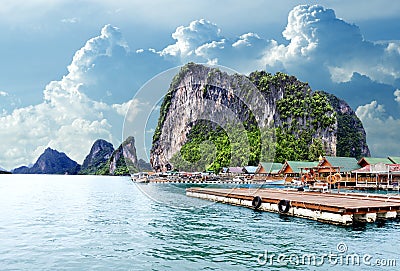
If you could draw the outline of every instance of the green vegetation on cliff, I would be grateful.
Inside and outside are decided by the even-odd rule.
[[[313,136],[325,129],[333,130],[336,122],[335,113],[326,95],[320,92],[312,92],[308,84],[300,82],[294,77],[279,72],[274,75],[264,72],[252,72],[249,78],[265,96],[271,95],[274,91],[284,88],[284,96],[276,102],[277,115],[275,132],[276,138],[275,162],[282,162],[286,160],[315,160],[326,153],[321,138]],[[257,165],[260,160],[261,148],[260,138],[261,134],[256,124],[252,114],[249,119],[242,121],[246,127],[246,137],[241,139],[241,130],[236,128],[227,127],[226,131],[231,131],[229,136],[221,127],[202,121],[195,124],[189,133],[187,142],[171,161],[174,166],[179,169],[202,170],[216,170],[229,165],[241,166],[248,165]],[[250,148],[235,147],[231,144],[239,144],[245,146],[248,139]],[[204,144],[207,140],[212,144]],[[165,107],[161,111],[167,111]],[[171,104],[168,102],[162,104]],[[232,148],[234,151],[232,156]]]
[[[324,155],[326,147],[322,143],[322,139],[314,136],[324,130],[334,131],[336,120],[336,114],[327,97],[323,92],[312,92],[308,84],[298,81],[294,76],[290,76],[280,72],[273,75],[264,71],[251,73],[249,77],[261,92],[268,95],[275,89],[284,88],[284,96],[276,102],[277,117],[276,122],[276,152],[275,161],[283,163],[286,160],[307,160],[312,161],[319,157],[319,155]]]
[[[345,107],[342,109],[344,101],[331,94],[327,93],[322,93],[329,99],[330,103],[333,107],[337,113],[337,124],[338,122],[337,131],[337,156],[352,157],[360,158],[363,156],[369,156],[369,153],[366,141],[365,131],[364,131],[362,123],[358,117],[354,113],[351,109]]]
[[[202,98],[197,97],[197,102],[208,100],[218,101],[217,104],[227,107],[235,113],[243,127],[226,124],[224,128],[210,121],[198,120],[191,124],[186,135],[186,140],[182,148],[169,161],[176,169],[193,171],[212,170],[218,171],[221,167],[232,166],[255,165],[266,157],[274,157],[274,161],[282,163],[286,160],[302,160],[315,161],[322,155],[350,156],[358,158],[363,155],[368,156],[369,151],[365,141],[365,133],[362,124],[348,105],[333,95],[320,91],[312,91],[308,84],[300,81],[295,77],[279,72],[274,75],[263,71],[257,71],[250,74],[248,78],[258,89],[267,101],[272,119],[268,119],[268,123],[272,123],[274,127],[261,133],[252,113],[243,101],[230,93],[230,88],[234,89],[238,87],[241,91],[241,95],[246,95],[248,86],[242,76],[236,75],[228,76],[216,69],[206,69],[201,65],[189,63],[175,76],[161,106],[159,121],[153,139],[153,149],[159,153],[163,152],[163,144],[169,144],[164,139],[159,141],[167,114],[172,114],[172,120],[174,112],[170,111],[170,106],[175,103],[174,96],[180,83],[187,88],[192,86],[191,79],[195,78],[197,86],[202,84]],[[267,147],[268,153],[274,148],[274,153],[264,155],[261,149],[261,141],[269,137]],[[169,123],[169,127],[164,132],[173,131],[173,124]],[[275,141],[272,149],[270,142]],[[197,109],[193,107],[188,112]],[[162,158],[160,163],[166,163]]]
[[[99,140],[95,141],[89,153],[86,157],[84,161],[78,174],[83,175],[99,175],[98,173],[104,166],[114,151],[113,145],[105,140]]]
[[[225,129],[209,121],[201,120],[196,123],[189,134],[187,142],[175,156],[170,160],[176,169],[192,171],[202,171],[207,170],[218,171],[222,167],[230,165],[238,165],[242,166],[249,165],[257,165],[261,154],[260,132],[256,126],[251,126],[245,129],[231,125],[227,125]]]

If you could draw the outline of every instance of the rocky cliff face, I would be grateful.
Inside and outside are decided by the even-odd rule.
[[[142,159],[139,159],[138,161],[138,165],[139,171],[151,171],[154,169],[151,166],[151,164]]]
[[[218,70],[191,63],[181,69],[181,71],[175,76],[161,107],[159,122],[153,137],[153,144],[150,157],[150,162],[155,170],[169,170],[172,168],[170,160],[182,147],[185,143],[191,130],[195,125],[197,120],[208,120],[222,127],[232,123],[258,122],[262,127],[270,126],[274,119],[274,101],[267,100],[261,95],[247,95],[253,87],[245,76],[239,75],[235,75],[231,76]],[[254,114],[250,114],[249,106],[251,110]]]
[[[115,150],[110,159],[109,164],[109,173],[114,176],[115,174],[120,175],[128,174],[131,172],[137,172],[139,168],[135,145],[135,141],[134,137],[130,136]],[[119,167],[121,172],[116,171]]]
[[[104,166],[112,155],[114,151],[114,148],[112,144],[102,139],[97,139],[99,140],[96,140],[91,148],[90,152],[86,157],[81,167],[80,174],[95,174],[100,168]]]
[[[21,167],[14,170],[13,173],[20,174],[75,174],[79,171],[80,167],[77,163],[69,158],[65,153],[61,153],[57,151],[50,148],[47,148],[41,156],[38,159],[34,165],[30,168],[26,167]]]
[[[351,108],[345,101],[338,98],[331,94],[325,93],[335,110],[338,124],[337,129],[337,149],[336,156],[355,157],[364,157],[362,156],[370,157],[370,151],[368,146],[366,142],[366,133],[363,127],[362,123],[355,113]]]
[[[235,121],[249,127],[256,125],[261,128],[268,127],[276,127],[277,147],[276,151],[281,160],[285,155],[287,159],[310,160],[314,159],[308,151],[309,145],[322,146],[324,154],[331,155],[342,154],[342,148],[347,148],[348,140],[343,140],[343,144],[338,145],[344,137],[339,135],[342,130],[352,124],[344,123],[341,114],[347,115],[356,120],[354,112],[343,102],[339,102],[339,107],[332,105],[332,100],[322,92],[312,92],[308,84],[299,81],[294,77],[280,73],[273,75],[263,72],[255,72],[246,77],[242,75],[230,75],[215,69],[191,63],[183,67],[173,80],[161,106],[159,122],[153,137],[153,144],[150,155],[150,162],[155,170],[168,170],[172,168],[171,160],[189,140],[191,131],[199,120],[208,120],[222,127],[230,122]],[[360,121],[357,129],[361,137],[350,144],[355,150],[348,155],[369,156],[368,147],[365,143],[365,132]],[[288,153],[286,146],[290,144],[299,145],[299,147],[293,146],[293,154]],[[254,86],[259,90],[257,95],[249,94]]]

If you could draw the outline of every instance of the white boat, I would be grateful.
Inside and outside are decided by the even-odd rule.
[[[142,172],[138,172],[140,173],[132,174],[131,173],[131,178],[133,182],[140,183],[147,183],[149,182],[148,177],[149,176],[148,173]]]
[[[316,182],[311,186],[309,188],[310,191],[315,191],[325,193],[329,191],[329,187],[328,183],[323,182],[319,181]]]

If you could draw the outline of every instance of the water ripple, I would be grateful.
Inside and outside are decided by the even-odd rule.
[[[256,261],[262,252],[304,255],[308,253],[324,254],[335,250],[338,242],[344,242],[351,252],[363,254],[367,253],[380,258],[397,258],[400,266],[397,244],[400,240],[400,227],[396,226],[399,221],[389,221],[385,223],[351,227],[339,227],[302,219],[282,216],[223,204],[201,203],[202,208],[181,209],[169,207],[153,201],[147,197],[127,178],[86,176],[38,176],[34,175],[27,178],[23,176],[1,176],[0,203],[0,270],[191,270],[315,270],[316,266],[292,265],[261,265]],[[155,193],[168,195],[170,202],[183,200],[184,194],[171,199],[172,192],[168,186],[150,184],[147,189]],[[185,198],[185,205],[199,206],[199,199]],[[355,270],[354,266],[328,266],[334,270]],[[391,270],[363,266],[360,270]],[[184,185],[178,191],[184,191]]]

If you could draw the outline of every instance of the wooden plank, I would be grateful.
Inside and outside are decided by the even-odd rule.
[[[206,188],[189,188],[188,191],[225,197],[246,200],[251,200],[256,196],[260,196],[263,202],[273,203],[276,204],[283,199],[291,201],[292,206],[316,210],[347,214],[362,214],[372,212],[380,213],[390,211],[400,211],[400,198],[395,197],[393,198],[377,195],[375,196],[355,194],[338,194],[311,192],[302,192],[272,189],[252,189],[242,188],[222,189],[216,188],[212,189]]]

